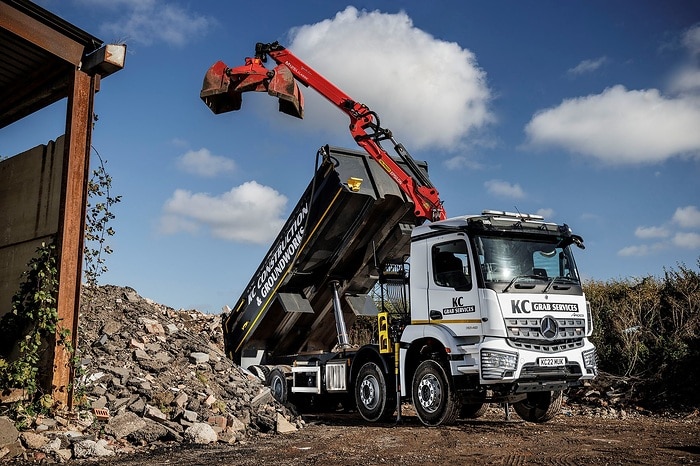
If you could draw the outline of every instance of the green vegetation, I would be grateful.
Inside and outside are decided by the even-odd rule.
[[[33,399],[39,393],[39,370],[42,354],[46,350],[46,341],[52,341],[57,332],[58,317],[56,302],[56,295],[58,280],[56,249],[54,244],[42,243],[36,252],[37,256],[30,261],[19,290],[13,297],[12,311],[4,315],[0,324],[0,389],[20,388],[25,391],[27,398]],[[67,332],[61,331],[58,333],[65,344]]]
[[[97,285],[97,280],[100,275],[108,270],[104,255],[110,255],[113,251],[106,242],[108,237],[114,236],[115,232],[110,223],[115,217],[112,211],[112,207],[121,201],[121,196],[113,196],[111,192],[112,179],[106,170],[106,161],[103,161],[99,153],[93,148],[98,158],[99,167],[92,172],[92,176],[88,183],[88,200],[86,212],[85,243],[83,254],[85,263],[84,276],[87,284],[92,286]]]
[[[595,327],[592,339],[597,348],[600,369],[610,375],[624,378],[631,387],[636,401],[651,408],[666,406],[700,406],[700,393],[697,389],[700,383],[700,259],[697,260],[698,271],[681,264],[674,269],[665,269],[663,277],[657,278],[650,276],[640,279],[612,280],[607,282],[593,281],[586,283],[584,289],[591,304]]]

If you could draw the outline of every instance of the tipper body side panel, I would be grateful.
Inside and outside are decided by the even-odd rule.
[[[409,253],[411,228],[419,222],[413,214],[413,204],[390,177],[365,153],[326,146],[323,157],[313,178],[230,314],[224,317],[224,330],[226,353],[240,363],[242,353],[264,351],[266,356],[275,357],[311,351],[327,351],[334,347],[337,337],[333,314],[331,281],[338,281],[340,285],[343,313],[349,327],[357,314],[376,313],[376,307],[366,296],[377,281],[376,264],[400,260]],[[425,163],[420,165],[421,170],[427,170]]]

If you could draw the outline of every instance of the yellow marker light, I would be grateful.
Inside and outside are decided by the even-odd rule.
[[[347,181],[347,184],[350,189],[354,192],[358,192],[362,183],[363,179],[354,177],[350,177]]]

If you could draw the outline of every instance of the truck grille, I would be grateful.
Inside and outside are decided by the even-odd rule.
[[[520,349],[524,349],[533,351],[537,351],[547,353],[554,353],[578,348],[582,348],[584,344],[582,340],[578,340],[556,344],[534,344],[536,343],[509,340],[510,346]]]
[[[585,335],[585,319],[558,318],[547,315],[541,318],[512,318],[506,319],[507,332],[509,344],[516,348],[542,352],[551,353],[583,347],[583,339]]]

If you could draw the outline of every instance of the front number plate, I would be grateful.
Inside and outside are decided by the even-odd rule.
[[[566,364],[566,357],[552,357],[548,358],[538,358],[538,365],[541,367],[547,367],[562,366]]]

